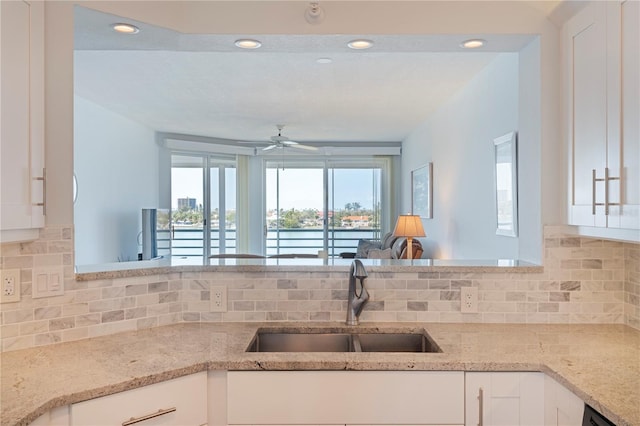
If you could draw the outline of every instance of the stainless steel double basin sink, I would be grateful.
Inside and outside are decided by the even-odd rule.
[[[440,348],[425,331],[399,332],[386,332],[375,330],[344,331],[316,330],[309,331],[303,330],[276,330],[260,329],[253,338],[246,352],[392,352],[433,353],[442,352]]]

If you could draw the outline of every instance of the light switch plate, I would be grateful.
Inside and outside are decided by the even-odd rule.
[[[32,299],[55,296],[59,296],[64,294],[64,274],[63,267],[43,267],[34,269],[32,279]]]

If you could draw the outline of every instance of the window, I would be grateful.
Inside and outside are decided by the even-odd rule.
[[[282,168],[282,163],[267,160],[265,164],[266,202],[266,254],[317,254],[318,250],[326,250],[329,256],[338,256],[340,252],[355,251],[359,239],[380,238],[382,219],[382,192],[383,174],[387,172],[388,161],[371,159],[367,161],[305,160],[293,160]]]
[[[236,223],[235,219],[236,175],[235,156],[172,153],[171,159],[171,252],[173,257],[208,256],[212,254],[236,252]]]

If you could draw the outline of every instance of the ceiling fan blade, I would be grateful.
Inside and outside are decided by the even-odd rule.
[[[314,146],[304,145],[297,143],[293,145],[287,145],[293,148],[303,149],[306,150],[313,151],[317,151],[318,149],[318,148]]]
[[[267,151],[277,148],[278,146],[277,144],[273,144],[271,145],[266,147],[261,150],[266,151]]]

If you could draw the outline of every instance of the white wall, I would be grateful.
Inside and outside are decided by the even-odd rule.
[[[403,211],[410,211],[410,171],[433,161],[433,219],[422,220],[428,238],[422,240],[425,251],[423,257],[469,259],[519,258],[519,239],[495,235],[496,228],[493,139],[511,131],[518,130],[518,77],[519,69],[517,53],[502,53],[442,107],[428,117],[424,124],[414,131],[403,143],[402,169],[403,177]]]
[[[557,173],[557,169],[550,164],[543,170],[542,152],[541,113],[542,92],[541,83],[540,48],[540,40],[536,39],[519,52],[519,92],[518,155],[518,185],[519,195],[518,199],[519,219],[519,259],[540,263],[543,258],[543,246],[542,237],[543,233],[542,204],[542,175],[550,169]],[[555,206],[561,204],[556,202]],[[556,158],[562,156],[558,154]]]
[[[154,131],[78,96],[74,96],[74,162],[79,191],[74,208],[76,265],[84,265],[137,259],[138,247],[137,236],[141,229],[141,208],[158,208],[159,168],[159,148],[155,141]]]
[[[322,25],[310,26],[300,18],[308,5],[304,2],[111,2],[54,1],[46,3],[46,58],[46,163],[48,179],[48,214],[46,220],[48,225],[69,224],[73,221],[70,184],[73,166],[73,8],[76,3],[123,16],[127,16],[157,25],[168,25],[187,32],[219,33],[338,34],[475,34],[491,33],[514,34],[540,34],[541,93],[542,195],[542,224],[556,224],[564,222],[563,207],[566,203],[566,191],[562,184],[566,175],[566,168],[562,160],[565,154],[559,127],[560,81],[559,30],[542,13],[525,2],[515,1],[494,2],[474,1],[470,2],[428,1],[405,2],[381,1],[367,4],[366,20],[360,2],[328,2],[323,5],[328,15],[336,19],[328,19]]]

